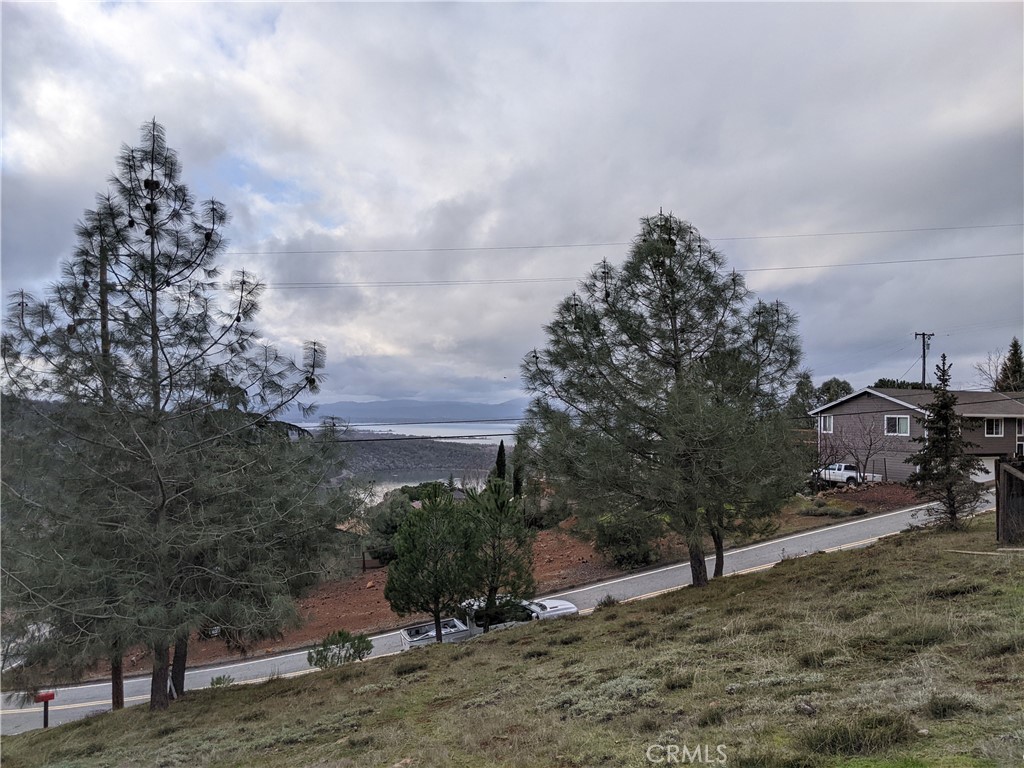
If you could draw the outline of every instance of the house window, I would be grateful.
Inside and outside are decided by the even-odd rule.
[[[820,433],[833,433],[833,415],[823,415],[819,417],[820,419]]]
[[[909,436],[910,432],[910,416],[885,416],[885,435],[890,436]]]
[[[998,419],[990,418],[985,420],[985,437],[1003,437],[1003,419]]]
[[[1017,425],[1017,437],[1020,438],[1024,437],[1024,418],[1016,419]]]

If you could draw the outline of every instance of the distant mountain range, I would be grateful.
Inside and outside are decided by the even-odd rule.
[[[450,421],[465,421],[520,420],[529,401],[526,397],[495,404],[452,401],[425,401],[409,399],[384,400],[369,402],[342,401],[320,404],[313,418],[317,420],[330,416],[338,418],[352,424],[390,424]],[[291,418],[298,421],[297,412],[293,411]]]

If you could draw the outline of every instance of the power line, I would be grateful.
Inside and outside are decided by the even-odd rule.
[[[946,257],[931,257],[920,259],[898,259],[864,262],[848,262],[831,264],[787,266],[743,269],[737,271],[743,273],[792,270],[871,266],[879,265],[936,262],[970,260],[1016,256],[1024,256],[1024,252],[1011,252],[1013,253],[989,254]]]
[[[578,282],[579,278],[571,277],[546,277],[542,278],[507,278],[464,280],[424,280],[341,282],[309,281],[305,282],[286,282],[267,284],[267,289],[349,288],[404,287],[433,287],[475,285],[516,284],[530,284],[564,282]],[[930,257],[919,259],[896,259],[862,262],[854,262],[827,264],[782,266],[740,269],[734,270],[738,273],[753,273],[795,270],[877,266],[881,265],[960,261],[1024,256],[1024,252],[941,257]]]
[[[632,245],[631,241],[612,241],[606,242],[484,246],[351,249],[272,250],[254,251],[228,251],[226,255],[314,255],[339,254],[431,253],[556,249],[591,248]],[[1021,227],[1024,223],[1003,223],[974,225],[866,230],[831,232],[776,234],[772,235],[756,235],[706,238],[712,242],[850,236],[924,232]]]

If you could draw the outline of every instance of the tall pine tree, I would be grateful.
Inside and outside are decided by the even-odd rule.
[[[1009,392],[1024,392],[1024,355],[1021,343],[1017,337],[1013,337],[1008,352],[1001,365],[993,387],[994,391]]]
[[[277,631],[296,616],[290,594],[335,544],[334,527],[348,501],[326,488],[331,457],[313,438],[298,439],[276,420],[298,397],[317,391],[325,363],[322,346],[310,342],[300,366],[262,341],[254,323],[263,286],[252,274],[239,271],[222,282],[216,260],[226,247],[227,210],[215,199],[197,203],[182,180],[177,157],[156,120],[143,124],[138,146],[123,146],[107,191],[77,227],[78,249],[63,265],[61,277],[41,299],[20,291],[11,297],[2,344],[5,392],[33,415],[39,449],[52,473],[46,486],[17,473],[4,477],[5,536],[2,568],[6,603],[23,627],[45,625],[52,630],[37,648],[40,664],[56,657],[69,671],[106,657],[115,666],[129,644],[144,643],[154,656],[150,707],[168,706],[169,648],[175,647],[176,677],[183,679],[189,633],[216,624],[234,644]],[[7,528],[9,511],[20,524]]]
[[[694,585],[708,583],[704,554],[705,537],[711,537],[719,554],[725,534],[762,521],[799,482],[800,461],[782,408],[795,383],[801,354],[795,316],[782,302],[757,302],[738,273],[726,271],[724,258],[691,224],[665,214],[643,219],[641,231],[621,268],[603,261],[582,282],[579,290],[558,305],[554,319],[546,326],[547,346],[526,356],[521,366],[525,387],[534,397],[516,440],[526,445],[551,486],[573,500],[582,517],[600,521],[611,513],[626,520],[630,528],[652,536],[668,525],[687,541]],[[723,434],[725,424],[740,431]]]

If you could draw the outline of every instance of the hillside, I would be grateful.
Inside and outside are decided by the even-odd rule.
[[[601,609],[592,616],[525,626],[460,645],[437,647],[357,664],[338,671],[193,693],[166,713],[152,714],[140,707],[2,740],[4,768],[44,765],[279,766],[651,766],[674,746],[701,750],[706,764],[726,754],[728,766],[903,768],[1020,765],[1024,743],[1024,554],[997,551],[990,514],[967,533],[916,532],[893,537],[867,549],[785,561],[769,571],[715,581],[706,590],[681,590],[647,601]]]
[[[383,423],[395,425],[406,423],[437,421],[483,421],[500,420],[519,421],[528,403],[526,397],[493,404],[457,401],[428,401],[409,399],[399,399],[364,402],[346,401],[318,404],[316,413],[317,419],[332,416],[357,426],[361,423]],[[295,408],[290,411],[294,420],[301,420]]]
[[[494,465],[498,446],[488,443],[473,444],[448,441],[421,439],[402,439],[404,435],[374,433],[349,429],[340,438],[345,443],[343,457],[345,470],[357,477],[388,470],[422,470],[441,469],[446,471],[461,470],[488,470]]]

